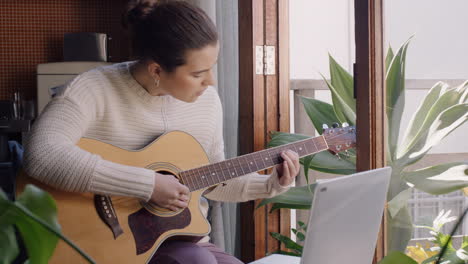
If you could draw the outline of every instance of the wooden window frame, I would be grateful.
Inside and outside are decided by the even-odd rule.
[[[357,106],[356,108],[357,116],[356,124],[357,128],[357,171],[364,171],[384,167],[386,159],[385,156],[386,119],[385,112],[385,77],[383,47],[384,32],[383,23],[383,0],[366,0],[364,1],[355,1],[355,32],[356,58],[354,66],[354,75]],[[377,242],[374,263],[376,263],[386,255],[386,210],[385,210]]]
[[[289,132],[289,37],[288,0],[239,0],[239,110],[239,131],[240,153],[245,154],[264,149],[269,139],[269,132],[274,131]],[[249,262],[262,257],[281,248],[280,243],[270,236],[270,232],[277,232],[287,236],[290,236],[290,210],[284,209],[269,213],[271,206],[255,209],[259,201],[252,201],[241,204],[241,253],[243,262]],[[264,45],[275,46],[276,67],[274,75],[259,75],[255,73],[255,55],[256,47]]]

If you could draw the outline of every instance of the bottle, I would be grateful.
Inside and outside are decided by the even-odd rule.
[[[19,91],[15,91],[13,97],[13,119],[17,120],[20,119],[21,119],[22,113],[22,97],[20,92]]]

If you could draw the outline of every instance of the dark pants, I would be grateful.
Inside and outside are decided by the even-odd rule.
[[[221,250],[221,249],[210,243],[197,243],[177,241],[166,241],[158,250],[152,263],[165,264],[242,264],[242,262],[233,256]]]

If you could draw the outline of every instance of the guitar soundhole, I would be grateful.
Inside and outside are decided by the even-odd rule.
[[[173,211],[159,206],[153,203],[141,202],[141,205],[150,212],[159,216],[166,217],[171,217],[176,215],[182,212],[185,209],[180,209],[176,211]],[[165,175],[167,175],[167,177],[174,177],[179,180],[180,184],[184,184],[177,175],[176,175],[171,172],[163,170],[156,170],[156,172]],[[190,201],[191,196],[189,193],[189,203]]]

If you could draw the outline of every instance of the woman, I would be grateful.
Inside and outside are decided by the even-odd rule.
[[[189,133],[200,142],[212,162],[222,161],[224,157],[222,125],[222,109],[217,92],[212,86],[214,82],[212,68],[216,63],[219,49],[218,38],[214,24],[202,10],[183,1],[169,1],[159,2],[141,1],[130,4],[126,17],[127,24],[131,32],[133,53],[138,60],[95,69],[80,75],[72,81],[51,101],[35,124],[30,137],[26,142],[25,167],[28,174],[46,183],[61,189],[74,192],[90,192],[107,195],[131,196],[155,203],[160,206],[174,211],[187,207],[189,190],[173,177],[157,173],[148,169],[122,165],[108,161],[78,148],[75,144],[83,137],[94,138],[128,150],[140,150],[164,132],[179,130]],[[282,156],[285,161],[274,170],[272,175],[251,174],[229,181],[224,185],[219,185],[206,194],[207,198],[220,201],[243,201],[274,196],[287,190],[299,170],[298,155],[293,152],[285,152]],[[235,258],[223,252],[210,243],[168,242],[159,248],[155,257],[155,263],[242,263]],[[208,208],[206,201],[202,206]]]

